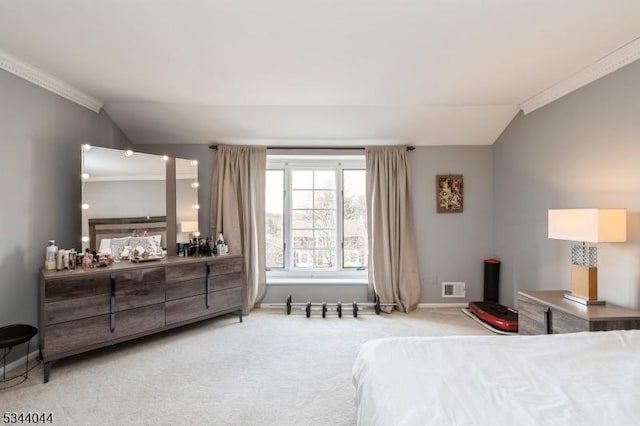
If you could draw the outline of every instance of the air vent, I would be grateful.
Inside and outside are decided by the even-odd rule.
[[[442,298],[465,298],[465,291],[466,287],[465,282],[442,282]]]

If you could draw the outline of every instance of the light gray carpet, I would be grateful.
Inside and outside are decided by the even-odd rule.
[[[171,425],[178,424],[239,425],[355,425],[354,389],[351,379],[351,368],[360,345],[369,339],[391,336],[423,335],[427,336],[492,334],[455,308],[428,308],[405,314],[347,316],[341,319],[336,316],[307,318],[301,314],[288,316],[278,309],[257,309],[240,324],[235,316],[227,316],[63,360],[53,366],[49,384],[42,384],[42,366],[31,371],[28,381],[11,389],[0,391],[0,411],[53,413],[54,424],[82,425],[125,424]]]

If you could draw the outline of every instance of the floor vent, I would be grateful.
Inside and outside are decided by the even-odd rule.
[[[465,289],[466,287],[464,282],[442,282],[442,298],[465,298]]]

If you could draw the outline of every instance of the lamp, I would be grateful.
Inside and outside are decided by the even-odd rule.
[[[195,234],[198,230],[198,222],[196,221],[185,221],[181,222],[181,232],[186,233]]]
[[[597,287],[597,247],[587,247],[586,243],[619,242],[626,242],[626,209],[549,209],[548,214],[548,238],[573,241],[581,241],[582,245],[573,245],[571,253],[571,294],[564,295],[568,299],[585,305],[598,304],[604,304],[604,300],[598,300]]]

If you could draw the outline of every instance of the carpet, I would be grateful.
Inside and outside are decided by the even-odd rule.
[[[393,336],[409,336],[478,335],[491,333],[463,314],[459,308],[429,308],[416,310],[409,314],[398,313],[338,318],[335,314],[323,319],[318,315],[307,318],[302,314],[287,315],[280,309],[256,309],[239,324],[236,316],[229,315],[62,360],[53,365],[49,383],[42,384],[42,365],[32,370],[27,381],[15,387],[0,392],[0,412],[53,413],[53,424],[80,425],[140,424],[157,425],[203,424],[208,425],[355,425],[354,388],[351,381],[351,369],[360,345],[370,339]]]

